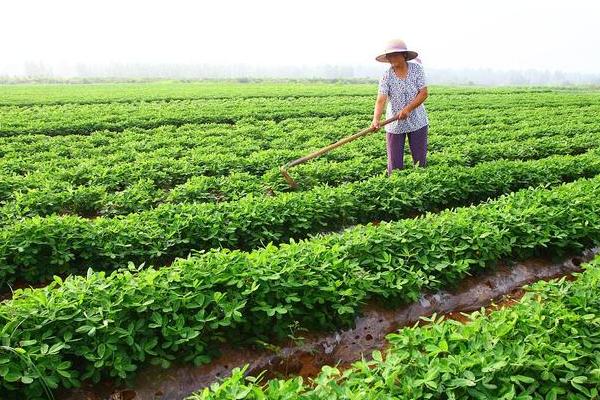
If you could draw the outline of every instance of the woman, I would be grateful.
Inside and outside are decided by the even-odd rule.
[[[419,55],[415,52],[408,50],[403,40],[391,40],[384,53],[376,57],[377,61],[391,63],[390,68],[385,71],[379,82],[378,96],[375,105],[373,121],[371,127],[379,130],[381,115],[388,99],[386,119],[397,116],[397,120],[386,125],[387,154],[388,158],[387,172],[389,176],[394,169],[402,169],[405,137],[408,136],[410,149],[414,164],[425,167],[426,163],[428,124],[428,117],[423,104],[428,95],[423,68],[420,64],[406,61],[414,59]]]

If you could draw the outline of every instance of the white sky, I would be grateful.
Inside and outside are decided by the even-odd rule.
[[[505,0],[492,2],[469,0],[439,1],[424,0],[404,1],[334,1],[322,0],[270,1],[100,0],[0,0],[0,73],[21,68],[26,61],[41,61],[49,65],[124,63],[240,63],[278,65],[357,64],[373,64],[375,56],[388,38],[403,37],[409,46],[418,51],[425,66],[435,68],[473,68],[561,70],[565,72],[600,73],[600,2],[593,0]]]

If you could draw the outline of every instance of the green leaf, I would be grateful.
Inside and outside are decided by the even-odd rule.
[[[381,352],[378,350],[376,350],[372,352],[372,356],[373,360],[374,360],[378,362],[383,362],[383,358]]]
[[[514,375],[509,379],[514,382],[534,383],[535,381],[535,379],[527,376],[519,375]]]
[[[459,387],[471,387],[476,385],[476,384],[473,380],[461,378],[453,378],[449,383],[450,386]]]

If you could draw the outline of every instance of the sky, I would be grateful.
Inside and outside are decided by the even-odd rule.
[[[59,70],[61,66],[78,64],[140,63],[215,64],[241,63],[263,65],[368,65],[377,63],[374,59],[389,38],[403,38],[410,49],[417,50],[424,65],[433,68],[490,68],[502,70],[533,69],[582,73],[600,73],[600,1],[506,0],[494,2],[464,0],[442,1],[423,0],[413,1],[341,1],[335,0],[271,1],[100,0],[0,0],[0,74],[19,73],[26,62],[42,62]]]

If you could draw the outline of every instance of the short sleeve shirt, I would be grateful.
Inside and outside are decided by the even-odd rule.
[[[426,81],[423,68],[419,63],[409,62],[407,75],[405,79],[399,78],[395,73],[392,66],[388,68],[380,79],[378,93],[387,95],[388,99],[386,113],[386,119],[389,119],[398,113],[415,98],[419,90],[426,86]],[[390,133],[403,133],[416,131],[430,123],[423,103],[411,112],[405,120],[399,120],[392,122],[385,126],[386,131]]]

